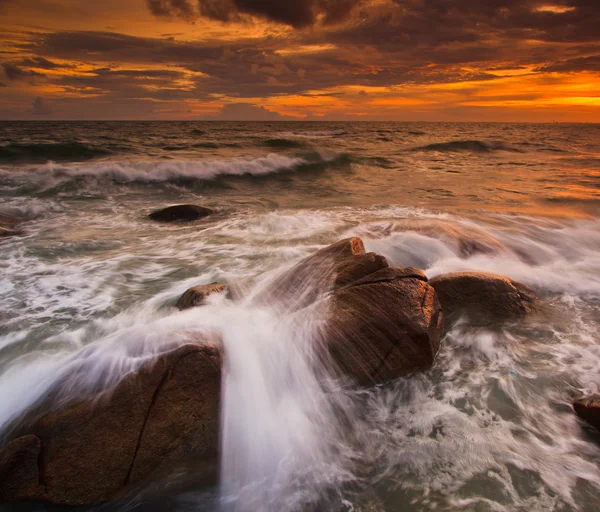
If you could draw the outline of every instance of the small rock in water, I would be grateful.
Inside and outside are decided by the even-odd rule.
[[[176,205],[152,212],[147,216],[152,220],[162,222],[184,222],[197,220],[213,214],[214,210],[205,207],[194,205]]]
[[[509,320],[521,317],[533,312],[537,298],[535,294],[530,288],[523,284],[505,277],[481,272],[459,272],[442,275],[432,279],[428,282],[436,291],[443,308],[446,319],[455,321],[460,315],[465,314],[473,321],[500,321]]]
[[[585,397],[574,402],[573,407],[577,415],[593,427],[600,431],[600,396],[596,395],[595,396]]]
[[[216,282],[205,285],[200,285],[190,288],[181,296],[176,305],[181,310],[197,307],[205,304],[206,298],[211,294],[227,292],[227,284]]]

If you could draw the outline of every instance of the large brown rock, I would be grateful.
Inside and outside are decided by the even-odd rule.
[[[443,328],[443,315],[435,291],[427,282],[427,278],[420,270],[411,268],[384,268],[334,292],[329,298],[329,312],[324,334],[324,340],[332,359],[342,374],[361,384],[370,384],[384,382],[431,366],[439,349]]]
[[[189,205],[176,205],[152,212],[147,216],[152,220],[162,222],[187,222],[197,220],[213,214],[214,210],[205,207],[194,205]]]
[[[465,313],[472,321],[501,321],[515,319],[530,313],[535,309],[536,297],[533,291],[525,285],[502,276],[480,272],[459,272],[442,275],[432,279],[428,282],[436,291],[447,320],[454,320]]]
[[[258,295],[257,300],[281,307],[286,310],[297,310],[312,304],[321,296],[335,289],[349,284],[363,277],[388,266],[386,259],[382,256],[372,253],[366,253],[364,245],[360,238],[355,237],[342,240],[325,248],[306,258],[291,268],[280,274]]]
[[[227,290],[227,286],[223,283],[216,282],[205,285],[198,285],[187,290],[179,299],[176,305],[180,310],[190,309],[205,304],[207,297],[212,294],[219,293],[225,293]]]
[[[114,390],[105,396],[80,399],[39,417],[19,429],[12,442],[0,449],[0,474],[13,475],[8,479],[0,479],[0,498],[4,501],[41,500],[61,505],[82,505],[99,503],[113,498],[128,487],[138,484],[159,469],[188,458],[198,458],[204,462],[206,473],[217,474],[221,357],[218,349],[210,346],[186,345],[162,356],[121,380]]]
[[[443,327],[443,316],[434,290],[427,283],[427,278],[421,270],[414,268],[390,268],[385,258],[373,253],[367,253],[361,238],[349,238],[340,241],[308,257],[277,278],[262,299],[273,301],[289,310],[297,310],[312,304],[327,311],[321,334],[326,362],[331,363],[339,374],[363,385],[384,382],[431,366],[439,348]]]
[[[600,396],[597,395],[593,396],[582,398],[574,402],[573,407],[577,415],[593,427],[600,431]]]
[[[0,237],[10,236],[21,233],[17,226],[24,220],[16,216],[5,212],[0,212]]]

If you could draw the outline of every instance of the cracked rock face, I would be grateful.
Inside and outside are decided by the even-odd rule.
[[[349,238],[327,247],[299,263],[289,273],[278,280],[278,285],[289,293],[291,283],[296,296],[304,297],[301,303],[304,307],[309,299],[315,300],[311,287],[313,281],[319,281],[322,291],[328,291],[324,300],[328,311],[327,320],[321,332],[322,343],[330,363],[339,374],[359,384],[369,385],[388,381],[431,366],[439,349],[443,328],[443,315],[435,291],[427,282],[427,278],[421,270],[412,267],[402,268],[390,268],[385,258],[373,253],[367,253],[361,238]]]
[[[329,299],[329,313],[324,335],[325,342],[333,361],[339,368],[342,374],[361,384],[373,384],[388,381],[431,366],[439,349],[443,328],[443,315],[435,291],[428,283],[423,273],[419,269],[387,267],[335,291]]]
[[[27,427],[21,427],[15,439],[0,450],[0,476],[10,476],[0,479],[0,497],[1,501],[40,500],[62,505],[78,505],[99,503],[110,499],[129,486],[138,484],[161,467],[178,461],[185,457],[202,459],[205,471],[216,475],[218,445],[221,357],[218,349],[206,346],[187,345],[166,354],[137,372],[126,376],[109,395],[70,403],[41,417]]]

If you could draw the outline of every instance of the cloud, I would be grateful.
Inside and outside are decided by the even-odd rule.
[[[233,103],[224,105],[219,114],[210,117],[210,119],[225,121],[275,121],[298,120],[298,118],[294,117],[286,116],[270,111],[263,107],[245,103]]]
[[[50,70],[65,67],[39,56],[37,57],[30,57],[22,59],[19,63],[20,66],[31,67]]]
[[[194,17],[194,10],[191,4],[186,0],[147,0],[148,7],[155,16],[178,17],[189,19]]]
[[[197,11],[190,0],[147,0],[148,7],[155,16],[180,17],[189,19],[197,15],[221,21],[241,21],[245,15],[264,19],[298,28],[302,28],[314,25],[319,21],[326,25],[337,23],[345,20],[356,7],[364,3],[364,0],[204,0],[197,0]]]
[[[53,113],[52,109],[46,100],[38,96],[34,101],[32,105],[32,114],[36,116],[47,116]]]
[[[600,72],[600,55],[596,55],[592,56],[570,59],[549,64],[539,68],[539,71],[544,72],[554,72],[569,73],[587,71],[596,72]]]
[[[42,74],[31,70],[25,70],[14,64],[9,63],[5,63],[1,65],[7,78],[11,81],[23,81],[36,78],[41,78],[46,76]]]

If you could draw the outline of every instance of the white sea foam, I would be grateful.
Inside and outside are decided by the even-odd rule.
[[[122,211],[93,215],[52,245],[62,220],[34,221],[52,228],[38,248],[29,240],[11,239],[1,261],[5,269],[0,299],[10,313],[8,334],[2,333],[0,348],[5,356],[0,377],[0,428],[9,424],[69,374],[68,384],[54,399],[59,401],[113,387],[123,376],[164,351],[214,332],[222,340],[227,356],[223,385],[223,418],[222,502],[228,510],[295,510],[350,482],[356,490],[383,484],[394,487],[396,504],[413,502],[413,509],[489,507],[495,510],[578,509],[577,485],[599,482],[598,448],[586,438],[567,404],[574,395],[600,390],[597,310],[600,240],[600,226],[597,220],[551,222],[538,219],[492,217],[475,221],[408,208],[338,209],[240,213],[207,225],[170,228],[146,224]],[[178,313],[168,307],[188,286],[224,279],[253,279],[257,287],[282,265],[286,265],[335,240],[352,235],[362,236],[368,249],[383,253],[393,264],[422,266],[430,276],[461,269],[494,271],[529,283],[565,314],[551,325],[511,327],[507,330],[481,330],[460,323],[447,335],[434,370],[379,389],[356,392],[339,388],[328,380],[311,333],[322,319],[320,311],[306,311],[298,317],[284,316],[269,305],[253,303],[251,291],[237,303],[217,296],[201,309]],[[119,233],[119,245],[100,237],[108,225]],[[36,337],[44,341],[22,353],[18,347]]]

